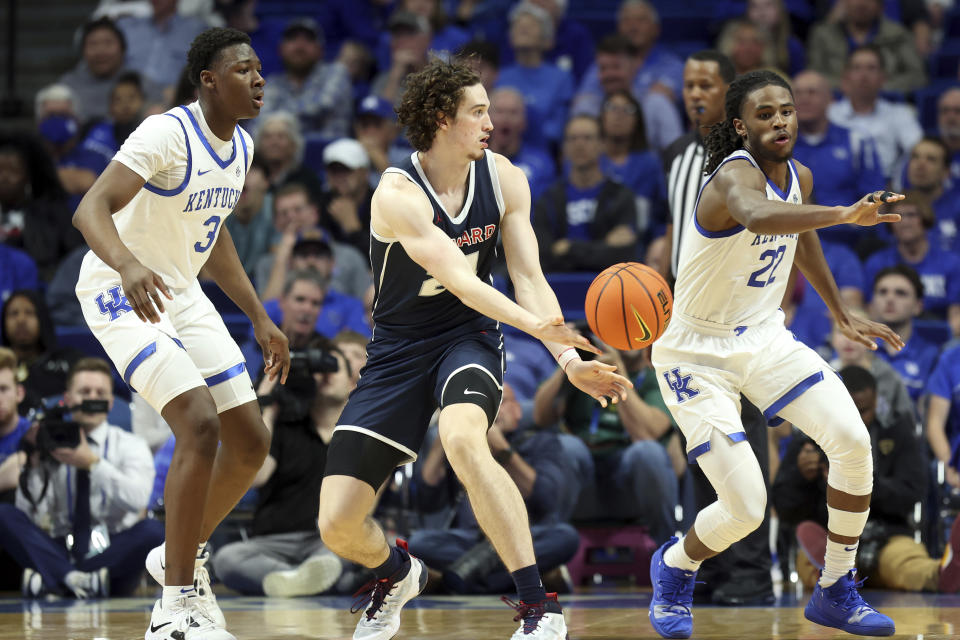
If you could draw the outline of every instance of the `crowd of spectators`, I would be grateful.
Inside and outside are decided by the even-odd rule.
[[[878,488],[866,548],[884,586],[903,589],[960,590],[960,565],[935,566],[948,524],[939,520],[940,497],[960,493],[960,44],[960,8],[951,0],[762,0],[674,3],[628,0],[591,9],[565,0],[329,0],[309,16],[286,10],[284,1],[218,0],[189,13],[174,0],[104,1],[78,30],[79,60],[34,97],[34,127],[0,131],[0,518],[0,548],[22,566],[23,593],[86,597],[131,591],[146,551],[153,546],[173,439],[162,419],[120,381],[85,328],[73,291],[86,246],[70,220],[76,205],[142,119],[196,99],[182,69],[191,40],[208,25],[229,25],[250,33],[266,79],[263,113],[244,124],[255,139],[256,154],[228,227],[265,307],[298,353],[317,348],[335,360],[336,372],[301,371],[287,390],[258,386],[274,442],[243,509],[253,510],[248,540],[231,540],[214,554],[211,566],[225,584],[244,594],[295,595],[348,590],[363,574],[325,551],[316,531],[316,498],[332,426],[362,366],[375,292],[368,259],[371,197],[384,169],[411,152],[394,112],[408,75],[434,56],[470,55],[491,98],[491,150],[509,157],[530,179],[531,214],[545,271],[583,283],[611,263],[638,259],[674,277],[679,235],[689,221],[700,182],[703,136],[723,115],[724,94],[734,74],[768,67],[792,81],[799,131],[794,157],[814,172],[813,203],[844,206],[877,189],[903,190],[907,199],[887,207],[902,219],[881,228],[835,227],[820,231],[825,255],[847,305],[894,328],[907,342],[903,351],[868,350],[835,331],[825,306],[802,274],[795,272],[783,304],[790,329],[840,371],[874,439]],[[636,381],[628,402],[605,409],[568,385],[541,344],[505,327],[507,367],[503,406],[488,442],[526,499],[542,571],[561,568],[578,550],[573,522],[642,523],[658,545],[689,520],[702,501],[677,428],[659,396],[647,353],[607,350],[602,357]],[[507,576],[479,530],[437,439],[429,439],[416,466],[385,490],[381,511],[435,571],[437,588],[466,593],[499,591]],[[790,542],[781,552],[802,551],[806,581],[815,572],[826,507],[806,497],[825,486],[825,459],[810,441],[786,424],[769,433],[771,504]],[[766,532],[710,572],[714,601],[727,605],[770,601]],[[56,403],[73,406],[97,393],[111,402],[110,413],[74,411],[82,441],[44,456],[37,421]],[[255,372],[263,368],[251,326],[210,282],[204,284]],[[910,545],[917,502],[925,503],[940,531],[922,531],[927,548]],[[563,309],[569,318],[582,317],[582,296]],[[38,474],[47,474],[45,495],[33,496]],[[745,402],[744,422],[762,418]]]

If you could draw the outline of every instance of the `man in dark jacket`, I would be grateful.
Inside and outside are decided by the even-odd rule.
[[[634,195],[630,189],[604,176],[599,161],[602,150],[600,122],[592,116],[580,115],[572,117],[566,124],[563,141],[564,161],[568,168],[564,177],[552,185],[535,203],[533,223],[539,241],[541,261],[545,271],[599,271],[615,263],[635,259],[640,253],[635,230],[637,215]]]
[[[946,563],[930,557],[925,547],[913,540],[913,530],[908,519],[916,503],[925,496],[927,461],[921,441],[916,437],[913,416],[901,416],[885,428],[876,418],[876,381],[867,370],[857,366],[848,366],[839,372],[870,433],[874,458],[874,495],[867,524],[859,544],[857,563],[863,575],[870,575],[870,586],[910,591],[956,591],[960,586],[960,534],[960,519],[954,524]],[[818,571],[809,565],[823,566],[825,547],[827,459],[808,437],[795,437],[783,459],[773,486],[772,501],[782,522],[789,527],[796,527],[796,536],[802,553],[798,557],[801,579],[808,584],[815,582]]]

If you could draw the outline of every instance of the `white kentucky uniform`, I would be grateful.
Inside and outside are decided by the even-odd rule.
[[[706,231],[698,222],[695,209],[694,224],[682,240],[672,322],[662,337],[653,345],[652,358],[664,400],[686,438],[689,462],[710,449],[710,434],[715,427],[735,442],[747,439],[740,418],[740,392],[760,408],[769,422],[776,424],[782,420],[776,416],[787,404],[832,373],[830,368],[817,353],[797,340],[784,326],[784,314],[779,308],[794,259],[798,235],[758,235],[739,225],[719,232]],[[786,193],[767,179],[766,198],[800,205],[803,199],[794,161],[789,160]],[[748,161],[759,169],[757,162],[742,148],[725,158],[720,166],[733,161]],[[698,201],[715,172],[702,185]]]
[[[147,118],[125,142],[113,158],[142,177],[147,183],[113,218],[122,242],[144,266],[157,273],[170,290],[173,300],[162,297],[165,310],[159,323],[144,322],[135,315],[122,290],[120,276],[91,251],[84,257],[76,290],[85,320],[127,383],[158,411],[173,398],[190,389],[207,384],[220,412],[256,399],[242,355],[215,308],[202,291],[196,276],[209,256],[225,220],[237,203],[253,153],[252,139],[238,126],[229,142],[216,138],[205,121],[198,102]]]

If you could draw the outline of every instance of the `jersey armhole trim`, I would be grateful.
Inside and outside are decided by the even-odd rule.
[[[249,163],[247,146],[243,134],[238,125],[236,133],[239,136],[241,143],[243,154],[244,161],[243,168],[245,177],[248,171],[249,167]]]
[[[188,136],[182,120],[173,114],[167,113],[166,115],[177,121],[183,132],[184,138],[184,142],[187,152],[187,161],[185,175],[182,183],[176,189],[165,190],[150,184],[149,182],[145,182],[144,188],[157,195],[168,197],[176,196],[185,190],[190,181],[192,170],[192,154]]]
[[[489,150],[485,150],[486,159],[490,176],[494,191],[495,198],[497,203],[501,219],[505,212],[505,204],[499,180],[495,156]]]

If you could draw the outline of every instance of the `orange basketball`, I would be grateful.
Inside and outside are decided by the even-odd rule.
[[[672,310],[672,294],[667,283],[659,273],[644,264],[633,262],[615,264],[602,272],[594,279],[586,294],[585,311],[587,321],[592,331],[605,343],[618,350],[632,350],[648,346],[661,336],[669,324]]]

